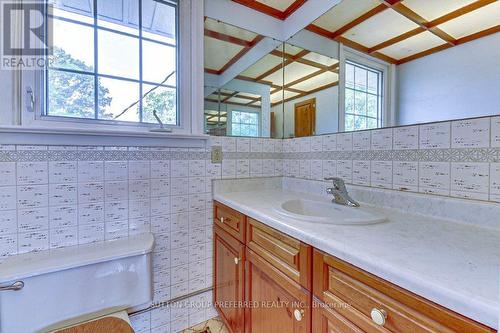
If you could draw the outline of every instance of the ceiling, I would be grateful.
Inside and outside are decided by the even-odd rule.
[[[394,64],[400,64],[500,31],[500,0],[344,0],[309,25],[307,29],[330,39],[343,43],[348,46]],[[238,3],[280,19],[285,19],[307,1],[279,0],[232,0]]]
[[[304,4],[308,0],[233,0],[233,1],[241,4],[266,14],[279,19],[284,20]]]
[[[241,80],[265,84],[271,86],[271,105],[280,104],[284,97],[285,101],[305,96],[318,91],[332,87],[338,84],[338,60],[315,53],[286,43],[284,47],[280,46],[275,49],[235,77]],[[261,37],[255,34],[233,26],[207,18],[205,22],[205,72],[213,74],[222,74],[227,68],[251,49],[253,43]],[[208,96],[207,100],[216,102],[220,100],[221,102],[252,107],[261,107],[261,96],[234,91],[222,90],[220,98],[215,94]]]

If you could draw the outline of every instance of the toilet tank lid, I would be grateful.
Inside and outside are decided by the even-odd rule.
[[[154,245],[154,236],[150,233],[145,233],[121,239],[96,243],[86,244],[37,252],[28,253],[12,256],[0,262],[0,283],[4,283],[54,272],[87,265],[139,255],[143,255],[152,252]]]

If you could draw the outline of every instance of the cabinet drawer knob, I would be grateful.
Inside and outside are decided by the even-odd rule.
[[[223,223],[224,223],[224,219],[225,221],[224,217],[220,217],[220,222]]]
[[[235,256],[234,261],[235,265],[238,265],[241,259],[236,257]]]
[[[373,308],[371,311],[371,316],[372,320],[375,324],[380,326],[384,326],[387,318],[387,314],[385,310]]]
[[[303,309],[295,309],[294,312],[294,316],[297,321],[301,321],[304,316],[305,312]]]

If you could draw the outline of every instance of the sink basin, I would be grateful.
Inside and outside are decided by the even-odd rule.
[[[322,223],[342,225],[365,225],[386,222],[386,217],[378,213],[372,211],[368,208],[362,207],[350,207],[328,202],[300,199],[296,199],[283,202],[276,210],[278,213],[286,217],[314,223]]]

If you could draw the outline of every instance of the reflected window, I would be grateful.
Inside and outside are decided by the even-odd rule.
[[[46,14],[48,19],[53,52],[49,57],[49,65],[45,71],[46,91],[45,116],[143,123],[158,123],[153,114],[154,110],[164,124],[179,125],[176,73],[177,69],[177,25],[178,9],[176,0],[146,0],[112,1],[101,0],[87,1],[78,1],[56,0],[54,4],[47,7]]]
[[[232,135],[236,136],[240,136],[259,137],[259,113],[254,112],[242,111],[231,111],[231,131]]]
[[[345,82],[345,131],[351,131],[378,128],[382,126],[382,90],[383,72],[354,62],[346,61]]]

